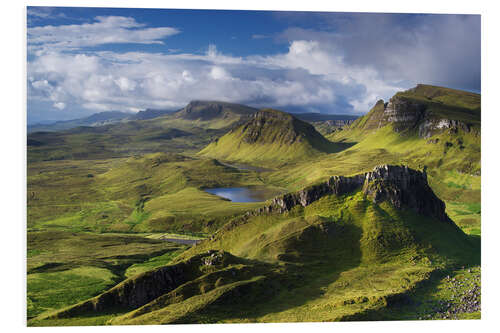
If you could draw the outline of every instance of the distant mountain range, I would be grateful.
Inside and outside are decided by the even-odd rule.
[[[249,119],[258,109],[244,105],[217,101],[208,101],[194,100],[180,110],[154,109],[147,109],[134,114],[126,112],[116,111],[111,111],[96,113],[87,117],[70,120],[60,121],[46,121],[28,125],[28,133],[43,131],[49,131],[49,132],[66,130],[81,126],[92,127],[107,125],[126,121],[147,120],[162,117],[166,115],[172,115],[177,119],[181,119],[206,122],[217,121],[227,123],[237,122],[241,123]],[[342,126],[350,123],[359,117],[358,116],[314,113],[293,113],[294,117],[307,122],[322,122],[329,121],[329,126]]]
[[[82,126],[86,126],[93,127],[107,125],[123,121],[144,120],[156,118],[177,111],[175,110],[148,109],[138,112],[134,114],[125,112],[113,111],[102,112],[93,114],[87,117],[63,121],[58,121],[50,123],[39,123],[31,125],[28,125],[28,133],[39,131],[60,131]]]

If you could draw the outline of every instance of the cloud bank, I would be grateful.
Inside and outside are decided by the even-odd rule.
[[[396,16],[349,15],[328,23],[335,27],[335,31],[317,31],[300,28],[289,28],[275,38],[288,43],[288,51],[267,56],[255,55],[237,57],[220,53],[215,45],[207,45],[205,54],[95,51],[88,48],[115,43],[163,44],[168,37],[182,32],[176,27],[161,27],[149,28],[130,17],[98,16],[90,23],[56,26],[33,27],[28,29],[28,50],[31,58],[28,64],[28,105],[50,105],[53,110],[86,110],[90,113],[109,110],[136,111],[147,108],[180,108],[193,99],[209,99],[243,103],[258,107],[275,107],[290,111],[294,110],[359,114],[367,112],[379,98],[387,99],[397,91],[408,88],[418,82],[439,84],[443,81],[468,87],[477,85],[480,69],[479,24],[474,16],[428,16],[401,24]]]

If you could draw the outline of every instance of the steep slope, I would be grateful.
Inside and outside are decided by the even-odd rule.
[[[272,109],[264,109],[254,114],[253,118],[244,124],[230,131],[225,135],[217,139],[211,143],[199,153],[200,155],[227,160],[250,163],[250,164],[269,163],[274,164],[299,160],[316,156],[323,153],[332,152],[340,148],[330,142],[315,130],[313,126],[296,118],[290,114]]]
[[[101,318],[111,324],[146,324],[236,322],[332,321],[348,319],[356,315],[391,307],[405,301],[407,294],[437,271],[458,265],[478,264],[479,247],[446,216],[444,203],[437,198],[428,184],[426,174],[406,167],[383,165],[370,172],[350,177],[333,176],[328,181],[274,199],[265,206],[232,220],[209,239],[186,251],[172,264],[128,279],[101,295],[68,308],[35,320],[56,325],[65,323],[66,318],[90,318],[94,315],[110,314]]]
[[[348,142],[355,144],[350,150],[350,154],[366,154],[377,149],[393,155],[395,159],[403,160],[413,166],[427,166],[434,171],[438,169],[476,175],[480,175],[481,114],[480,94],[427,85],[419,85],[412,89],[395,94],[387,103],[381,100],[364,116],[360,118],[350,125],[328,136],[330,140]]]
[[[383,100],[379,100],[369,113],[355,121],[348,129],[353,130],[361,130],[369,132],[391,124],[396,132],[410,132],[418,134],[420,137],[427,138],[448,129],[468,131],[480,131],[481,106],[479,94],[441,87],[419,84],[414,88],[395,94],[386,104]]]

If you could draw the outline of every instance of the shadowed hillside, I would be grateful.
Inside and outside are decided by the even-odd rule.
[[[477,263],[479,259],[477,243],[470,239],[446,215],[443,202],[435,196],[428,184],[425,173],[404,167],[381,166],[366,174],[350,177],[333,177],[327,182],[273,199],[269,205],[232,220],[209,239],[188,250],[174,260],[173,264],[131,277],[106,292],[72,307],[35,319],[44,323],[59,324],[100,313],[121,313],[118,317],[105,316],[100,319],[113,324],[151,324],[217,322],[332,321],[347,319],[354,315],[393,307],[438,270]]]

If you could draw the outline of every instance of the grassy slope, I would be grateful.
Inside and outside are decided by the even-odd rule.
[[[401,97],[414,100],[428,105],[428,110],[437,117],[449,119],[453,119],[476,125],[480,125],[481,102],[481,95],[474,93],[447,88],[421,84],[414,88],[403,92],[396,93],[395,97]]]
[[[277,110],[266,109],[260,111],[255,118],[219,138],[211,143],[199,153],[201,155],[225,160],[255,164],[262,166],[272,166],[281,165],[286,162],[299,160],[303,161],[317,156],[342,150],[345,146],[341,144],[336,144],[328,141],[309,124],[295,118],[291,115]]]
[[[150,266],[152,261],[160,261],[165,264],[176,254],[185,249],[185,246],[169,243],[164,241],[129,235],[103,235],[88,233],[75,233],[59,231],[44,231],[40,232],[28,232],[27,287],[27,314],[29,318],[44,312],[49,312],[85,299],[100,293],[130,275],[128,267],[132,265],[131,270],[140,270],[143,265]],[[158,259],[148,259],[160,255]]]
[[[170,114],[149,120],[137,120],[96,127],[80,127],[58,132],[36,132],[28,134],[28,162],[59,160],[73,160],[102,159],[114,157],[121,157],[148,153],[169,151],[170,152],[195,153],[208,144],[214,136],[218,136],[224,134],[242,118],[240,114],[229,111],[225,113],[226,117],[221,117],[210,119],[185,119],[176,114]]]
[[[455,226],[420,216],[408,211],[399,211],[387,204],[376,205],[365,199],[361,193],[341,197],[327,196],[305,208],[296,209],[289,214],[256,216],[245,223],[223,229],[212,241],[207,241],[185,252],[175,260],[180,262],[204,253],[209,249],[222,249],[238,256],[230,265],[209,268],[192,280],[138,310],[113,319],[113,324],[145,324],[223,322],[247,322],[331,321],[344,319],[354,314],[391,308],[395,295],[412,291],[436,269],[446,270],[459,266],[477,265],[479,261],[478,244]],[[56,319],[52,324],[65,324]],[[414,318],[407,313],[407,319]]]
[[[175,231],[206,232],[213,231],[222,223],[224,218],[257,207],[260,203],[234,203],[204,192],[200,188],[251,185],[265,185],[256,172],[240,170],[223,165],[214,160],[194,159],[172,154],[157,153],[138,158],[120,159],[101,161],[59,161],[31,163],[28,169],[28,227],[32,230],[50,228],[77,231],[128,232]],[[271,192],[278,194],[281,189],[270,187]]]

